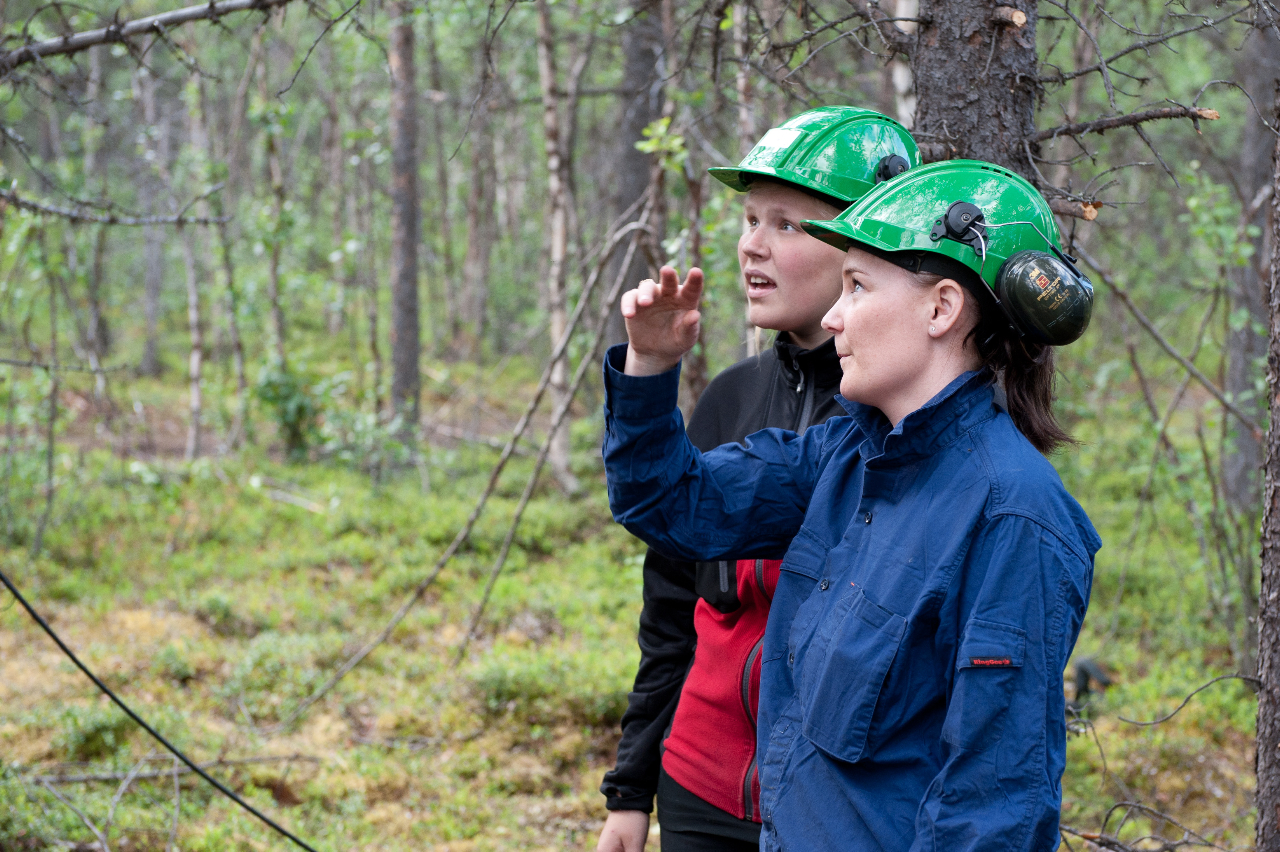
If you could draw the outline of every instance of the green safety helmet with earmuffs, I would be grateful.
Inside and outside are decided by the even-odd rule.
[[[714,167],[708,170],[713,177],[740,192],[745,192],[754,178],[769,178],[793,184],[804,190],[826,197],[842,208],[862,197],[876,185],[919,165],[921,160],[917,145],[905,127],[881,113],[849,106],[827,106],[809,110],[768,131],[737,167]]]
[[[929,272],[954,278],[993,297],[1018,335],[1040,343],[1061,346],[1077,340],[1088,327],[1094,300],[1093,286],[1058,245],[1059,231],[1048,203],[1026,179],[998,165],[972,160],[952,160],[922,166],[874,189],[833,221],[806,221],[801,224],[808,233],[842,250],[854,247],[871,252],[913,272]]]

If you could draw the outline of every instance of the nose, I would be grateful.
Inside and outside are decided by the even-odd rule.
[[[755,259],[765,258],[769,253],[767,240],[764,234],[764,225],[757,225],[754,229],[747,225],[739,241],[739,250],[748,257]]]
[[[834,335],[840,333],[843,329],[843,323],[840,315],[839,310],[844,301],[845,297],[843,294],[830,309],[826,312],[821,321],[821,327],[827,331]]]

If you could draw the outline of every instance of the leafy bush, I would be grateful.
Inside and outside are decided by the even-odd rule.
[[[236,707],[241,701],[254,719],[259,721],[279,719],[321,683],[342,655],[343,641],[340,634],[282,634],[268,630],[252,640],[242,658],[220,690],[221,697]]]
[[[273,409],[280,434],[285,444],[287,458],[293,462],[306,461],[307,450],[314,436],[319,409],[309,387],[299,375],[278,362],[273,362],[261,370],[255,389],[258,399]]]
[[[532,725],[567,721],[596,726],[612,725],[619,721],[626,706],[630,670],[596,654],[574,649],[543,646],[497,651],[483,659],[470,674],[471,683],[486,712],[494,715],[509,713]]]
[[[86,707],[67,707],[59,716],[60,730],[53,740],[54,749],[68,761],[89,761],[111,756],[124,747],[136,724],[115,706],[94,704]]]

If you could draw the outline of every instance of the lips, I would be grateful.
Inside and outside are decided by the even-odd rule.
[[[777,283],[768,276],[748,269],[744,274],[748,299],[761,298],[777,290]]]

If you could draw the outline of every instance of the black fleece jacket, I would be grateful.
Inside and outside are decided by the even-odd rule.
[[[695,648],[694,609],[700,595],[720,611],[732,612],[738,605],[732,561],[727,582],[720,563],[695,563],[673,560],[649,550],[643,565],[643,604],[638,633],[641,662],[621,725],[616,767],[607,773],[601,786],[609,810],[640,810],[651,813],[659,775],[662,742],[670,725]],[[761,429],[775,427],[799,432],[844,411],[834,399],[842,375],[833,340],[811,350],[802,350],[782,331],[771,349],[727,368],[708,385],[694,411],[687,430],[692,443],[704,452],[725,443],[736,442]]]

